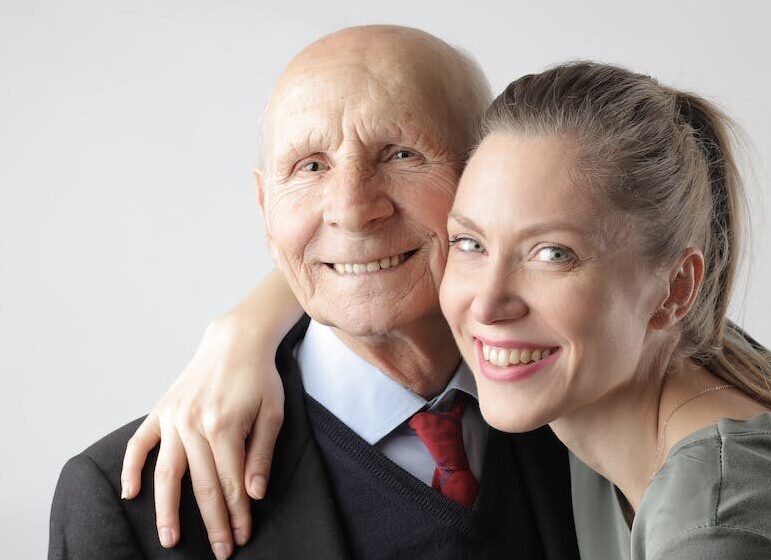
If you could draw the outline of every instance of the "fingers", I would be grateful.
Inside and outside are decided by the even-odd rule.
[[[217,560],[223,560],[233,553],[233,538],[229,522],[229,516],[213,456],[208,443],[199,433],[191,430],[180,431],[188,460],[194,494],[214,553]]]
[[[159,539],[162,546],[167,548],[175,546],[180,539],[179,512],[181,481],[186,469],[187,461],[184,448],[173,423],[163,421],[161,431],[162,439],[154,474],[156,523]]]
[[[251,529],[251,516],[249,500],[244,487],[244,469],[245,453],[243,437],[234,432],[229,436],[221,435],[209,438],[219,479],[219,483],[228,512],[231,526],[236,544],[243,545],[249,540]]]
[[[141,488],[141,473],[148,454],[160,441],[160,424],[157,415],[150,413],[140,425],[135,433],[128,442],[122,465],[121,480],[121,499],[133,499],[138,495]]]
[[[283,421],[283,398],[273,406],[264,406],[260,409],[251,434],[247,441],[245,472],[245,482],[248,493],[254,499],[261,499],[265,496],[275,444]]]

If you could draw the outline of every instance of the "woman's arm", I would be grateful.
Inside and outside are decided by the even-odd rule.
[[[140,475],[149,451],[161,442],[154,476],[157,526],[161,544],[166,547],[174,546],[180,540],[179,517],[180,481],[188,465],[197,502],[216,555],[233,552],[233,541],[240,546],[248,540],[252,530],[248,495],[255,499],[263,498],[265,492],[276,438],[283,420],[283,389],[275,364],[276,349],[285,335],[302,315],[302,311],[281,274],[274,270],[234,309],[208,326],[201,343],[192,360],[179,378],[155,406],[128,443],[121,476],[123,498],[131,499],[140,492]]]

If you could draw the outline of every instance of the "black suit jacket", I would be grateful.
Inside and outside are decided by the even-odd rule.
[[[160,546],[155,525],[153,475],[158,450],[149,456],[142,474],[142,491],[135,500],[120,500],[120,472],[126,444],[140,423],[139,419],[110,434],[69,461],[63,469],[53,499],[50,530],[49,559],[214,559],[187,474],[183,479],[180,508],[181,543],[168,551]],[[254,525],[253,535],[248,545],[236,549],[233,558],[308,559],[320,560],[349,558],[342,521],[339,517],[322,458],[314,440],[305,411],[304,392],[292,350],[304,334],[309,320],[305,316],[289,333],[279,349],[276,361],[285,388],[285,419],[277,442],[266,499],[250,502]],[[578,557],[572,514],[567,452],[547,427],[530,433],[509,436],[520,464],[524,485],[529,493],[529,507],[543,543],[547,560],[567,560]]]

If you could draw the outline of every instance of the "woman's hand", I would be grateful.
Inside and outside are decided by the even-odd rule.
[[[275,442],[283,420],[283,388],[275,364],[275,352],[281,339],[301,315],[301,311],[279,273],[272,273],[232,312],[210,324],[191,362],[180,377],[152,410],[128,443],[121,476],[123,498],[132,499],[140,492],[141,472],[149,452],[161,441],[154,475],[157,530],[163,547],[175,546],[180,539],[179,510],[181,479],[189,465],[193,489],[215,556],[219,559],[231,555],[234,543],[243,546],[251,535],[251,516],[248,496],[259,500],[265,495]]]
[[[134,498],[140,490],[140,475],[149,451],[161,442],[154,477],[157,527],[161,544],[167,547],[176,545],[180,535],[178,511],[181,479],[189,462],[193,489],[214,551],[229,554],[233,551],[233,537],[240,546],[247,541],[251,532],[251,517],[247,495],[260,500],[265,493],[275,441],[283,419],[283,388],[274,364],[275,348],[267,355],[252,350],[260,345],[259,339],[247,344],[250,337],[228,317],[211,324],[207,329],[202,342],[186,370],[157,404],[128,443],[122,471],[122,498]]]

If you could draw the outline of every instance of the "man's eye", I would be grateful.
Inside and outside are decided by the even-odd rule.
[[[472,238],[468,237],[457,237],[450,239],[450,246],[453,247],[462,252],[483,252],[484,248],[479,242]]]
[[[533,260],[550,263],[567,263],[573,261],[575,258],[575,254],[568,248],[560,246],[547,246],[538,250]]]
[[[397,160],[401,160],[410,158],[415,157],[416,153],[405,149],[400,149],[402,150],[398,150],[393,154],[392,159]]]
[[[323,170],[323,164],[317,161],[311,161],[300,167],[300,171],[309,172],[317,172]]]

